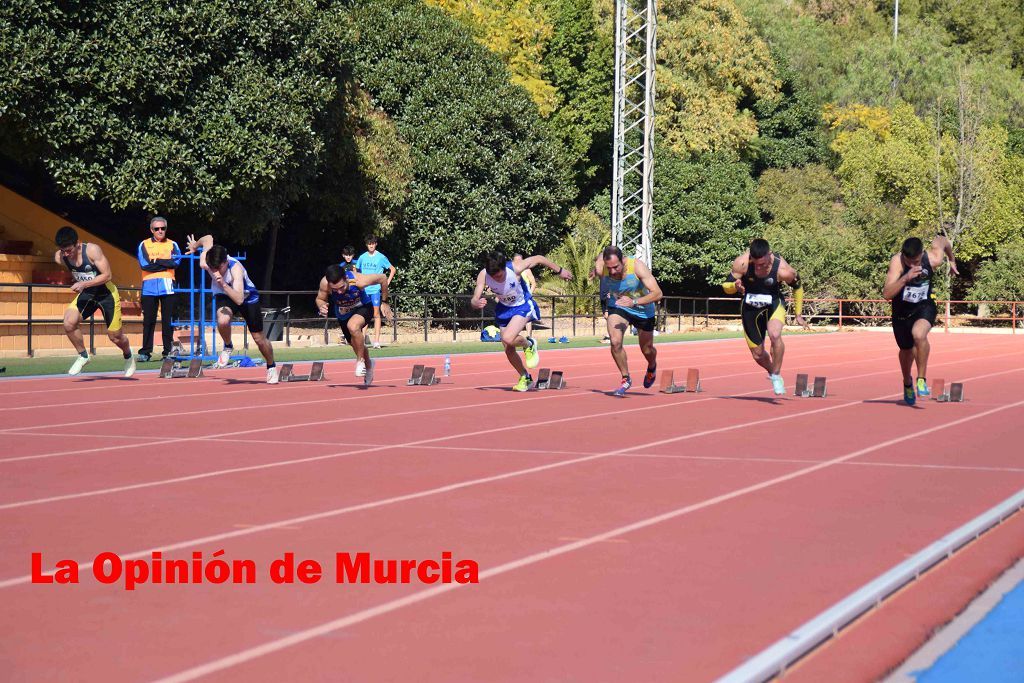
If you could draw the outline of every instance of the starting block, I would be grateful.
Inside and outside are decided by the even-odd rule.
[[[187,368],[181,368],[175,367],[175,358],[168,357],[163,359],[159,374],[159,378],[179,378],[183,377],[194,378],[203,377],[203,373],[202,358],[198,357],[192,358]]]
[[[325,379],[324,366],[323,362],[312,362],[309,375],[298,375],[294,373],[294,366],[290,363],[285,363],[281,365],[279,375],[279,382],[317,381],[322,381]]]
[[[795,395],[801,397],[812,397],[825,398],[827,393],[826,384],[827,379],[823,376],[819,376],[815,377],[812,387],[808,388],[808,374],[797,374],[796,383]]]
[[[548,389],[558,390],[566,387],[563,371],[553,371],[547,368],[543,368],[539,370],[538,377],[535,384],[535,389],[539,390]]]
[[[686,382],[683,384],[674,384],[675,373],[671,369],[662,373],[660,388],[661,393],[701,392],[702,388],[698,369],[691,368],[687,370]]]
[[[427,367],[423,365],[414,365],[410,377],[407,381],[407,385],[411,386],[416,385],[430,385],[439,384],[440,380],[436,375],[436,369],[433,367]]]
[[[947,388],[944,380],[935,380],[931,388],[934,399],[939,402],[964,402],[963,384],[958,382],[951,383]]]

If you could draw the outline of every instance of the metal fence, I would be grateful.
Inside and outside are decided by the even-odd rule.
[[[446,339],[458,341],[460,333],[477,333],[493,321],[494,305],[490,300],[482,311],[471,307],[471,294],[393,293],[390,302],[395,315],[382,336],[393,341],[419,339],[423,341]],[[269,290],[261,292],[261,302],[266,317],[265,332],[272,341],[282,341],[289,347],[297,335],[316,336],[325,344],[330,343],[331,332],[338,329],[335,318],[319,316],[315,303],[316,291]],[[677,332],[739,324],[739,300],[733,297],[688,297],[666,296],[658,305],[658,329],[663,332]],[[543,318],[534,328],[547,331],[545,336],[568,337],[604,334],[603,316],[598,295],[553,296],[535,295]],[[1009,327],[1013,333],[1024,324],[1024,301],[940,301],[938,324],[948,331],[952,327]],[[805,299],[805,317],[812,325],[838,327],[887,325],[889,320],[889,302],[882,300],[828,299]],[[63,318],[39,316],[36,311],[39,292],[68,289],[62,285],[24,284],[0,284],[0,293],[10,300],[10,292],[20,293],[16,298],[27,303],[25,316],[1,316],[0,323],[8,332],[24,337],[23,353],[31,357],[36,349],[33,344],[33,326],[60,324]],[[174,327],[188,328],[189,296],[179,294]],[[95,317],[88,322],[88,346],[94,353],[97,322]],[[138,300],[139,288],[124,287],[118,289],[127,301]],[[140,321],[139,314],[124,316],[127,322]],[[248,333],[243,333],[244,345],[248,347]]]

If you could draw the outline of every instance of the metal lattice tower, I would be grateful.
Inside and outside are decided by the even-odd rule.
[[[650,266],[653,255],[651,237],[653,198],[653,156],[655,81],[656,19],[655,0],[616,0],[613,184],[612,189],[612,244],[620,247],[624,254],[634,255]]]

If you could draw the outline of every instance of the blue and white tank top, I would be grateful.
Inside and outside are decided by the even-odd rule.
[[[228,267],[224,277],[225,284],[229,285],[233,285],[233,278],[232,269],[237,264],[241,266],[244,280],[244,295],[243,304],[249,304],[259,302],[259,291],[252,282],[244,266],[242,266],[238,260],[229,256],[227,261]],[[223,288],[215,282],[211,282],[211,291],[216,295],[225,295]]]
[[[498,282],[485,272],[485,284],[493,291],[497,298],[496,312],[497,316],[506,309],[517,308],[529,301],[532,301],[532,297],[525,283],[520,276],[516,274],[511,261],[507,261],[505,269],[505,278],[503,282]]]

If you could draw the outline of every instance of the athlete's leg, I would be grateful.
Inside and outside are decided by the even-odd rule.
[[[381,314],[379,305],[373,305],[373,324],[374,334],[373,343],[375,348],[380,346],[381,324]]]
[[[772,356],[766,348],[766,344],[762,343],[761,345],[755,346],[751,346],[750,350],[752,357],[757,364],[763,368],[770,374],[772,373]]]
[[[361,359],[367,369],[370,365],[370,355],[365,340],[364,328],[367,326],[368,322],[361,314],[356,313],[350,316],[345,324],[347,327],[349,340],[357,360]],[[375,309],[375,317],[377,314],[377,309]]]
[[[899,349],[899,360],[902,374],[904,386],[913,386],[912,370],[915,356],[915,349]]]
[[[780,373],[785,351],[785,346],[782,337],[783,323],[774,318],[767,323],[767,334],[771,344],[771,359],[769,368],[770,374],[777,375]]]
[[[928,335],[932,327],[931,323],[926,319],[919,319],[914,322],[912,329],[912,335],[914,344],[913,354],[916,361],[918,378],[927,378],[927,368],[930,351],[930,343],[928,339]]]
[[[519,315],[514,315],[501,330],[501,338],[506,356],[512,366],[521,377],[528,374],[524,363],[518,354],[517,348],[529,346],[526,338],[519,334],[524,330],[527,321],[526,317]]]
[[[217,329],[226,347],[230,347],[233,345],[231,333],[231,325],[233,313],[231,308],[227,306],[221,306],[217,311]]]
[[[624,349],[623,342],[624,336],[629,324],[627,320],[618,314],[612,313],[607,313],[607,331],[610,342],[610,350],[614,361],[620,373],[623,378],[629,377],[628,363],[627,354]]]
[[[74,303],[65,310],[63,325],[66,334],[77,352],[80,354],[86,353],[81,327],[82,317],[76,305]]]
[[[265,335],[262,331],[256,331],[250,330],[250,334],[255,344],[266,361],[269,368],[275,364],[273,348],[271,343],[267,339]]]

